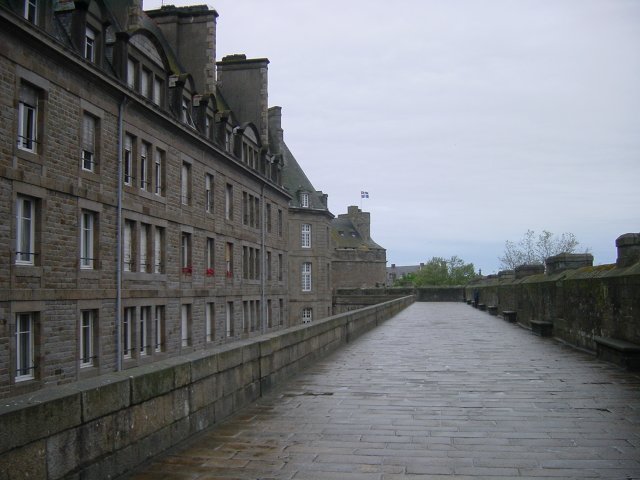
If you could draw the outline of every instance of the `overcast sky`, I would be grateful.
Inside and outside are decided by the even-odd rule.
[[[499,271],[505,240],[519,240],[527,230],[575,233],[580,242],[579,251],[590,250],[597,264],[616,262],[615,238],[624,233],[640,231],[640,0],[266,0],[168,1],[164,4],[189,5],[206,3],[218,11],[217,57],[243,52],[250,58],[269,58],[269,104],[282,106],[285,140],[315,187],[329,195],[329,207],[335,215],[346,212],[347,205],[357,205],[370,212],[372,238],[387,250],[388,264],[409,265],[455,254],[488,274]],[[145,9],[159,7],[161,0],[144,0]],[[361,201],[361,190],[369,191],[370,199]]]

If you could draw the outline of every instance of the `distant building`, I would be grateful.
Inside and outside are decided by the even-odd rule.
[[[386,268],[386,286],[392,286],[396,280],[403,279],[406,275],[420,271],[424,267],[424,263],[420,263],[419,265],[402,266],[398,266],[395,264],[391,264],[391,266]]]
[[[332,235],[334,247],[332,266],[332,283],[334,289],[343,288],[366,288],[384,286],[386,279],[386,250],[372,240],[370,234],[370,213],[361,211],[357,206],[349,206],[347,214],[341,214],[332,220]]]

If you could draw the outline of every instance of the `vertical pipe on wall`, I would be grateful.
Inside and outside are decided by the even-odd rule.
[[[261,306],[260,310],[261,320],[261,333],[263,334],[267,332],[266,311],[267,313],[266,298],[266,272],[267,274],[266,261],[267,256],[266,249],[266,226],[265,215],[266,213],[264,191],[265,187],[265,183],[263,180],[261,187],[260,205],[261,207],[260,214],[261,236],[261,270],[260,274],[261,288]]]
[[[118,146],[117,161],[118,165],[117,170],[117,223],[116,228],[117,232],[116,251],[116,297],[115,320],[115,326],[116,362],[116,371],[122,371],[122,353],[121,316],[122,310],[121,306],[122,302],[122,208],[123,186],[123,136],[124,110],[126,103],[126,97],[124,97],[119,105],[118,120]]]

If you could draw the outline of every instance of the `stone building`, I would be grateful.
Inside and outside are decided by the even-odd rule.
[[[386,250],[372,240],[370,234],[370,212],[364,212],[356,206],[349,206],[347,214],[341,214],[332,220],[332,233],[334,248],[332,264],[332,283],[334,289],[343,288],[366,288],[384,286],[386,278]]]
[[[386,286],[393,286],[394,282],[398,280],[402,279],[409,274],[415,273],[420,271],[424,267],[424,263],[420,263],[419,265],[415,265],[401,266],[395,264],[391,264],[391,266],[386,268]]]
[[[331,265],[333,251],[330,231],[333,214],[328,210],[327,195],[315,189],[296,160],[284,141],[281,123],[281,107],[271,107],[269,111],[269,122],[270,144],[282,159],[283,167],[283,185],[292,196],[289,205],[289,237],[288,241],[289,269],[289,324],[309,323],[315,320],[332,315],[332,298]]]
[[[217,13],[205,6],[161,9],[144,13],[140,1],[78,0],[74,1],[0,0],[0,131],[0,283],[0,398],[181,355],[288,325],[288,205],[293,196],[282,185],[282,160],[269,149],[266,84],[243,81],[234,72],[236,60],[266,69],[266,60],[228,59],[220,61],[216,79],[215,38]]]

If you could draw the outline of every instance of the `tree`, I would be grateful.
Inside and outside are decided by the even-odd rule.
[[[579,243],[574,234],[570,233],[563,233],[559,237],[544,229],[536,238],[535,232],[531,230],[527,230],[523,237],[519,242],[515,242],[507,240],[505,243],[505,250],[503,256],[499,258],[502,268],[512,270],[521,265],[528,264],[543,264],[546,258],[563,253],[574,253]]]
[[[396,281],[396,286],[407,286],[412,285],[417,287],[430,285],[464,285],[477,276],[474,267],[473,263],[466,264],[463,260],[456,256],[452,256],[451,258],[447,259],[440,257],[434,257],[422,266],[420,270],[407,275],[403,278]]]

